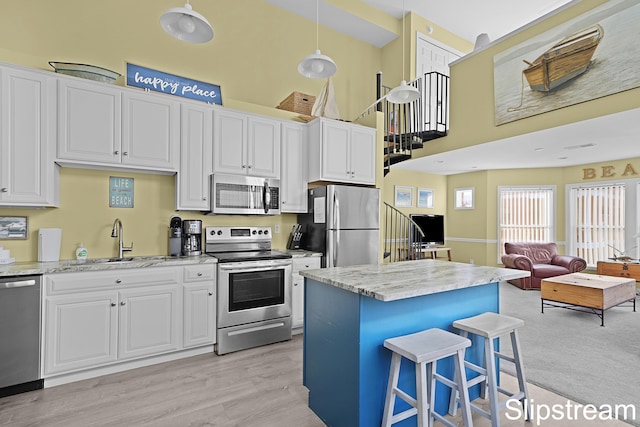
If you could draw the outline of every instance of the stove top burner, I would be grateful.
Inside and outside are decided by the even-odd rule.
[[[230,252],[208,253],[211,256],[217,258],[219,263],[234,262],[239,262],[256,261],[278,259],[289,259],[293,257],[289,254],[277,251],[266,250],[264,251],[244,251]]]

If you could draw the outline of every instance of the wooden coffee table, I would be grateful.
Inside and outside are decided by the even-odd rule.
[[[634,279],[581,273],[573,273],[541,280],[541,296],[542,314],[545,307],[559,307],[594,313],[600,317],[602,326],[604,326],[604,314],[605,310],[626,302],[632,302],[634,313],[636,309],[636,288]]]

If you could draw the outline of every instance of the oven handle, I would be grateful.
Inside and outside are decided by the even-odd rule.
[[[287,267],[292,265],[291,261],[284,261],[280,262],[276,261],[271,261],[267,264],[262,264],[258,265],[254,264],[232,263],[225,263],[218,266],[220,270],[229,271],[265,271],[278,269],[283,267]]]

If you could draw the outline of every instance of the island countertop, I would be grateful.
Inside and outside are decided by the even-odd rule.
[[[482,266],[463,263],[427,259],[375,265],[364,265],[307,270],[301,271],[300,274],[305,277],[355,293],[364,295],[384,302],[398,300],[503,281],[526,277],[531,274],[526,271],[496,267]]]

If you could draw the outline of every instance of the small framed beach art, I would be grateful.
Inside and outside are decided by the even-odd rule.
[[[469,187],[467,188],[456,188],[454,191],[454,209],[474,209],[474,187]]]
[[[432,189],[418,188],[417,207],[422,208],[433,208],[434,198],[434,193]]]
[[[399,186],[395,186],[395,198],[394,202],[396,207],[411,207],[413,204],[413,187]]]

